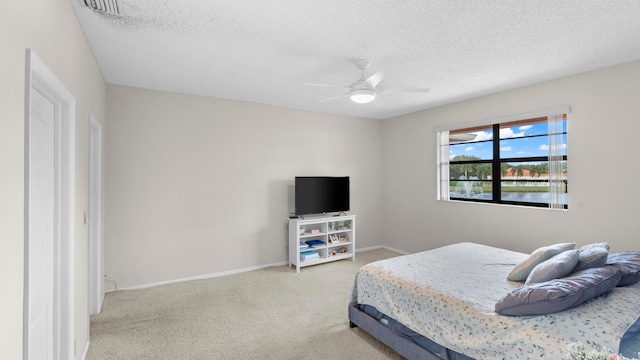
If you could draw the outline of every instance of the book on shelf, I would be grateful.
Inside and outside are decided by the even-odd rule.
[[[309,245],[303,242],[301,242],[300,245],[300,250],[304,250],[309,248]]]
[[[321,246],[326,244],[323,241],[319,240],[311,240],[304,242],[311,247],[316,246]]]
[[[320,257],[319,253],[318,253],[314,251],[306,251],[299,254],[302,261],[317,259],[321,258]]]

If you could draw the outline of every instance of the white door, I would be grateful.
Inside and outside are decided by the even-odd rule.
[[[32,88],[30,110],[31,114],[29,132],[30,139],[29,158],[29,196],[28,203],[29,209],[28,220],[29,244],[28,242],[29,290],[28,349],[29,359],[41,359],[46,360],[53,359],[54,351],[54,247],[55,237],[54,219],[55,213],[54,209],[55,159],[54,135],[55,125],[55,105],[40,93]]]
[[[74,357],[73,277],[73,250],[75,225],[74,221],[75,135],[75,98],[31,50],[27,48],[26,57],[27,63],[25,97],[27,103],[25,120],[27,125],[25,163],[25,259],[23,323],[23,359],[28,360],[70,359]]]

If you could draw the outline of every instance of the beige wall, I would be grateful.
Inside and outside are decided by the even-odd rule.
[[[296,175],[351,176],[351,213],[358,215],[358,248],[381,245],[379,204],[381,183],[380,142],[381,121],[377,120],[323,114],[252,103],[108,85],[107,90],[108,118],[106,179],[107,217],[106,240],[106,271],[117,278],[119,287],[143,286],[155,283],[263,266],[288,260],[287,235],[289,192]],[[107,281],[107,289],[113,289],[115,283]]]
[[[24,218],[24,109],[25,49],[30,48],[37,54],[76,98],[76,143],[75,242],[72,247],[75,254],[74,265],[74,334],[77,344],[76,359],[79,359],[87,341],[87,229],[82,220],[83,211],[87,208],[88,119],[90,113],[104,123],[105,115],[105,84],[68,0],[36,0],[32,1],[5,1],[0,6],[0,91],[0,239],[2,246],[0,253],[0,275],[3,280],[3,288],[0,302],[0,359],[22,359],[23,276]]]
[[[358,215],[358,248],[383,245],[410,253],[460,241],[473,241],[527,252],[552,242],[573,241],[579,244],[607,240],[614,251],[636,249],[632,218],[640,196],[622,185],[620,195],[611,200],[603,190],[611,173],[633,179],[640,170],[628,165],[640,124],[637,120],[640,64],[635,62],[382,121],[327,115],[263,105],[115,86],[108,86],[107,181],[108,214],[106,254],[107,272],[118,279],[120,287],[131,287],[250,268],[285,261],[287,190],[296,174],[350,175],[352,179],[352,212]],[[503,206],[439,202],[435,201],[435,149],[433,127],[546,109],[565,105],[572,107],[569,122],[569,151],[570,209],[566,212]]]
[[[78,359],[87,340],[87,229],[81,218],[87,206],[88,118],[90,112],[105,125],[105,98],[110,122],[106,132],[107,273],[118,277],[121,288],[259,266],[286,260],[287,193],[295,174],[348,175],[352,177],[352,212],[358,215],[358,248],[383,244],[409,253],[467,239],[527,252],[549,242],[574,241],[580,244],[608,240],[613,251],[638,250],[635,222],[640,195],[626,179],[612,197],[604,191],[613,178],[638,179],[640,168],[634,166],[636,134],[640,134],[640,61],[382,121],[313,113],[264,105],[112,86],[107,90],[68,0],[9,1],[0,6],[0,183],[0,275],[4,280],[0,306],[0,358],[17,360],[22,357],[24,162],[24,48],[32,48],[76,98],[76,225],[74,250],[74,331]],[[566,212],[435,201],[435,153],[433,127],[549,108],[561,105],[572,106],[569,122],[569,151],[570,209]]]
[[[640,61],[618,66],[420,112],[384,121],[383,126],[383,226],[383,244],[410,252],[414,252],[461,241],[472,241],[528,252],[540,246],[555,242],[570,241],[581,245],[592,242],[608,241],[612,251],[638,250],[637,216],[640,192],[635,190],[634,181],[640,177],[640,167],[636,166],[640,129]],[[434,126],[467,122],[552,108],[569,104],[568,142],[569,210],[565,212],[537,209],[436,201],[436,162]]]

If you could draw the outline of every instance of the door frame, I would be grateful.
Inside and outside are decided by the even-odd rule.
[[[89,210],[87,216],[89,232],[88,261],[88,287],[89,315],[100,314],[104,294],[102,250],[102,145],[102,125],[94,116],[90,114],[89,119],[89,183],[88,206]]]
[[[23,320],[23,359],[32,360],[29,353],[29,276],[30,272],[29,251],[29,187],[30,121],[31,89],[37,90],[55,105],[55,115],[54,140],[55,144],[54,169],[57,179],[54,189],[54,222],[56,230],[54,236],[54,300],[54,359],[72,359],[74,355],[74,316],[73,309],[75,224],[74,220],[75,204],[75,114],[76,102],[75,98],[31,49],[26,49],[25,90],[25,130],[24,169],[25,173],[24,182],[24,275]]]

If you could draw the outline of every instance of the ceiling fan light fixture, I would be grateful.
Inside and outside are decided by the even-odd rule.
[[[366,103],[373,101],[376,95],[376,91],[371,89],[355,89],[350,92],[350,99],[354,102],[363,104]]]

